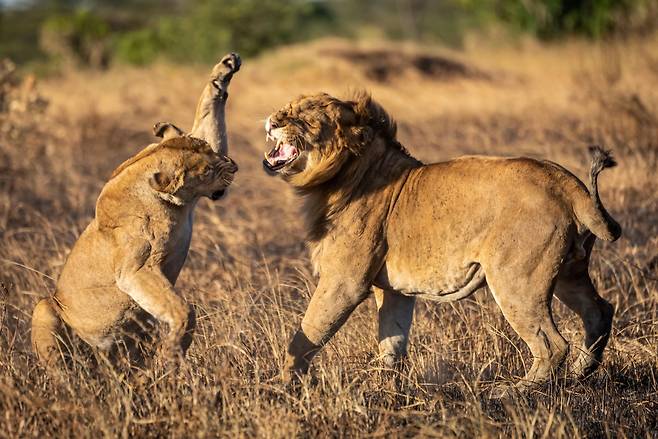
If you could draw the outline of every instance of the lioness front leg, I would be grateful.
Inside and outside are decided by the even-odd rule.
[[[368,288],[361,283],[348,280],[334,281],[325,281],[321,278],[319,284],[313,295],[301,324],[301,329],[296,332],[289,346],[284,367],[284,380],[288,380],[296,374],[306,373],[313,356],[325,345],[344,323],[352,312],[368,295]]]
[[[165,341],[165,348],[170,353],[184,356],[192,341],[192,336],[195,326],[195,314],[193,308],[187,305],[183,299],[177,295],[168,279],[158,270],[143,268],[131,273],[122,274],[117,283],[120,289],[130,296],[140,307],[160,321],[168,325],[169,331]]]
[[[378,336],[380,358],[387,367],[394,367],[400,365],[402,361],[406,358],[409,333],[412,324],[415,301],[415,298],[406,296],[391,290],[383,290],[377,287],[373,288],[378,310],[379,327]]]
[[[241,60],[238,54],[230,53],[222,58],[218,64],[213,68],[209,81],[206,85],[198,102],[194,122],[190,135],[207,141],[215,152],[224,155],[228,155],[228,144],[225,117],[225,107],[228,96],[228,87],[232,77],[240,69]]]

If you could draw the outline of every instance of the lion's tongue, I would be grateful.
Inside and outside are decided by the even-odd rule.
[[[286,162],[296,154],[297,150],[293,145],[287,143],[283,143],[279,148],[275,150],[268,156],[268,160],[270,164],[274,165],[281,162]]]

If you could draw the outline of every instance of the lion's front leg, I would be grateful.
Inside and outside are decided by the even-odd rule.
[[[368,288],[360,282],[355,282],[343,279],[339,281],[325,281],[321,278],[318,287],[313,295],[301,324],[301,329],[296,332],[288,348],[284,369],[284,379],[288,380],[294,374],[306,373],[312,358],[331,338],[344,323],[356,307],[367,297]]]
[[[384,364],[389,367],[394,367],[399,364],[406,357],[409,334],[413,318],[415,299],[412,297],[405,296],[391,290],[383,290],[377,287],[373,288],[378,310],[379,326],[378,336],[379,346],[379,355]]]

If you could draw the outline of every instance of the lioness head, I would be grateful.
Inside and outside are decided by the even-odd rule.
[[[208,143],[202,140],[190,137],[176,137],[161,143],[158,148],[159,170],[150,177],[149,184],[161,198],[176,204],[180,204],[199,197],[207,197],[213,200],[217,200],[223,196],[226,189],[231,183],[238,168],[235,162],[229,157],[216,154]]]
[[[325,182],[333,177],[349,159],[359,156],[378,134],[391,139],[395,139],[396,125],[381,107],[365,93],[358,94],[353,100],[343,101],[323,93],[318,95],[303,96],[285,106],[267,118],[265,125],[267,140],[273,140],[276,144],[270,151],[265,153],[264,166],[268,171],[277,173],[296,187],[308,187]]]

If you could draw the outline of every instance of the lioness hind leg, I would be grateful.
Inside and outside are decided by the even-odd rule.
[[[487,280],[494,297],[507,321],[528,346],[533,357],[533,362],[530,369],[523,378],[516,383],[515,388],[523,390],[544,382],[548,380],[553,372],[562,364],[568,352],[568,344],[558,331],[552,317],[550,307],[553,281],[535,282],[531,281],[522,286],[517,282],[517,287],[506,285],[497,285],[495,279]],[[503,397],[507,392],[505,388],[499,388],[494,393],[493,397]]]
[[[581,318],[585,329],[585,335],[582,347],[579,355],[575,361],[570,367],[570,374],[577,378],[583,378],[595,371],[600,364],[603,356],[603,352],[607,344],[611,331],[614,306],[599,296],[587,272],[587,264],[583,271],[561,274],[556,285],[555,293],[558,298]]]
[[[42,299],[37,304],[32,315],[32,323],[31,340],[34,352],[37,354],[39,361],[48,366],[54,365],[59,357],[58,337],[62,332],[63,328],[63,323],[51,303],[51,299]]]
[[[405,296],[393,291],[384,290],[373,287],[378,310],[379,326],[378,336],[380,357],[386,366],[393,367],[400,365],[402,360],[406,357],[409,333],[413,318],[415,299],[412,297]]]
[[[192,343],[193,339],[193,335],[196,328],[196,314],[193,306],[188,304],[188,310],[187,321],[185,329],[185,333],[181,340],[181,349],[184,356]]]

